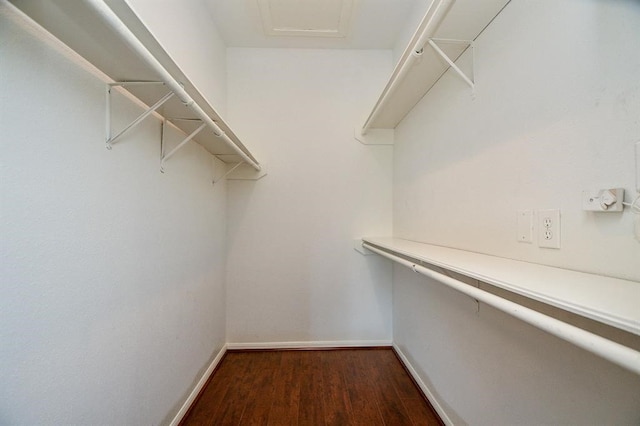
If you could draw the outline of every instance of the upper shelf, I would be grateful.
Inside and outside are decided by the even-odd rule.
[[[391,252],[432,265],[444,268],[527,297],[635,334],[640,336],[640,310],[638,306],[640,299],[640,283],[636,282],[535,264],[465,251],[393,238],[363,238],[363,241]]]
[[[446,56],[453,62],[468,48],[469,43],[457,43],[437,42],[440,40],[473,41],[510,0],[433,0],[419,26],[396,66],[389,80],[362,129],[363,135],[369,129],[393,129],[431,88],[450,67],[447,62],[428,42],[433,39]]]
[[[156,111],[187,134],[197,129],[199,120],[209,124],[193,139],[211,153],[227,163],[244,161],[259,170],[257,161],[216,111],[194,85],[124,0],[88,1],[66,0],[10,0],[13,4],[41,26],[115,82],[132,81],[173,81],[178,96],[174,96]],[[172,89],[169,83],[167,87],[160,85],[126,85],[126,90],[146,104],[152,105]],[[185,105],[185,96],[194,102],[190,105]],[[136,49],[135,45],[141,46],[146,52]],[[160,67],[152,65],[156,60]],[[128,33],[134,37],[127,38]]]

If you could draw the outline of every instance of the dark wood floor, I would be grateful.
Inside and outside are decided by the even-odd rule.
[[[441,425],[439,418],[425,400],[390,348],[293,351],[231,351],[227,353],[200,396],[181,424],[186,425],[407,425]]]

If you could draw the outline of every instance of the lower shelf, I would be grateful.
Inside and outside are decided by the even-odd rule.
[[[440,272],[435,266],[485,282],[504,289],[572,311],[580,311],[583,315],[638,335],[637,311],[630,311],[637,300],[638,283],[585,274],[457,250],[394,239],[374,239],[366,238],[362,244],[364,248],[409,268],[416,272],[514,317],[550,334],[562,339],[628,370],[640,375],[640,352],[635,349],[540,312],[449,276],[446,271]],[[576,305],[572,299],[561,299],[562,293],[553,293],[552,289],[559,287],[566,291],[571,288],[582,296],[582,280],[590,280],[592,286],[601,285],[614,286],[616,298],[622,294],[632,298],[626,299],[605,298],[610,307],[612,300],[618,303],[619,311],[611,312],[598,310],[596,293],[590,294],[592,305],[586,308],[582,305]],[[616,316],[625,313],[626,317]]]
[[[420,264],[425,264],[443,268],[556,307],[640,336],[640,282],[625,280],[579,272],[514,260],[395,238],[382,238],[364,237],[363,241],[407,258],[414,259]]]

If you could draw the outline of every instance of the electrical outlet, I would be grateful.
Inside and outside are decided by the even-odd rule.
[[[532,243],[533,239],[533,216],[531,210],[517,210],[517,241],[525,243]]]
[[[538,216],[538,247],[560,249],[561,234],[560,219],[560,209],[550,209],[548,210],[540,210],[537,212]]]

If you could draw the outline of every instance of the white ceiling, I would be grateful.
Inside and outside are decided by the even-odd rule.
[[[363,49],[393,49],[396,41],[410,22],[414,21],[411,17],[414,10],[420,10],[421,5],[426,0],[353,0],[352,12],[345,37],[335,37],[331,38],[304,36],[281,36],[265,35],[258,0],[204,0],[227,47],[267,47],[290,48],[330,48]]]

